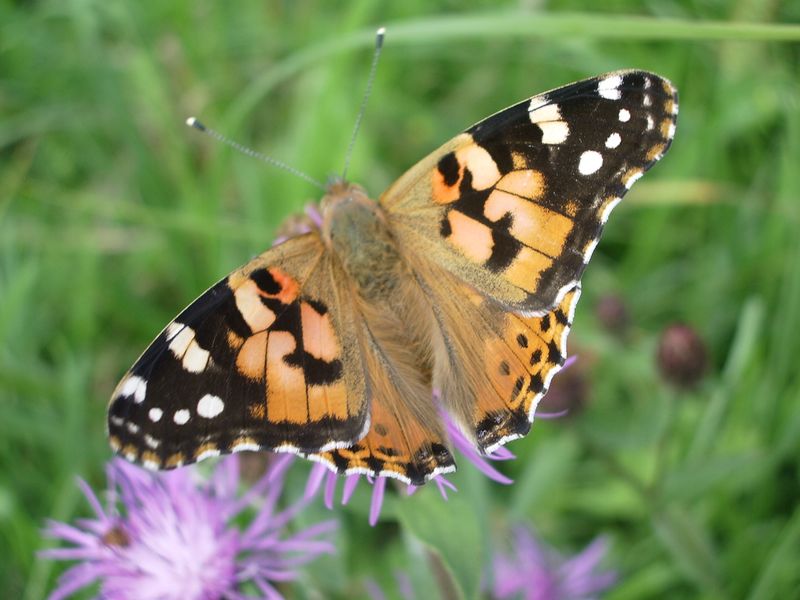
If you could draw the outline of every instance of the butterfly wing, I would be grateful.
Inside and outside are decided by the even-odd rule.
[[[464,284],[443,269],[431,264],[420,264],[417,272],[431,298],[435,314],[435,360],[434,383],[447,410],[472,438],[479,450],[488,453],[507,442],[525,435],[530,429],[539,400],[544,396],[552,378],[563,366],[567,353],[566,343],[580,292],[579,284],[568,290],[554,308],[542,315],[524,315],[511,311]]]
[[[164,329],[119,383],[112,397],[107,417],[111,446],[128,459],[152,468],[171,468],[223,453],[262,449],[298,452],[319,451],[350,444],[363,437],[369,419],[362,360],[355,335],[355,316],[336,284],[342,277],[316,232],[290,239],[265,252],[209,289]]]
[[[620,71],[574,83],[521,102],[482,121],[438,149],[400,178],[380,199],[403,252],[421,254],[481,292],[513,310],[542,314],[552,309],[579,280],[610,213],[634,182],[666,153],[674,133],[678,106],[676,90],[666,79],[643,71]]]

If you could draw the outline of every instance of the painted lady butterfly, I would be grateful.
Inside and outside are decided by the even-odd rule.
[[[618,71],[575,83],[523,101],[478,123],[419,162],[374,202],[360,186],[341,180],[329,184],[316,219],[304,217],[299,224],[304,231],[269,249],[209,289],[163,330],[116,387],[109,408],[109,436],[112,447],[125,458],[155,469],[176,467],[218,454],[248,450],[290,451],[325,463],[337,471],[389,476],[417,485],[456,468],[438,411],[437,400],[484,453],[528,433],[539,400],[565,359],[565,342],[580,291],[580,279],[611,211],[636,180],[666,153],[674,133],[678,109],[676,89],[666,80],[649,72]]]

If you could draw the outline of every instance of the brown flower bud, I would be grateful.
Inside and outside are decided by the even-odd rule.
[[[601,297],[598,301],[595,307],[595,312],[598,320],[603,327],[609,332],[616,335],[623,335],[626,331],[629,325],[630,319],[628,308],[621,296],[610,294]]]
[[[706,371],[708,359],[706,345],[696,330],[685,324],[678,323],[669,326],[663,330],[658,344],[657,357],[658,368],[665,381],[680,389],[691,389],[699,383]]]
[[[586,372],[586,364],[581,364],[580,357],[576,363],[562,370],[553,378],[548,391],[542,399],[537,408],[537,413],[547,415],[556,415],[565,412],[564,417],[568,418],[579,414],[587,404],[590,391],[589,381]]]

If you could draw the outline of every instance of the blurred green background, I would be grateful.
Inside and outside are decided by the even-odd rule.
[[[72,0],[2,2],[0,6],[0,598],[42,599],[62,567],[36,558],[44,518],[71,519],[89,512],[74,483],[77,474],[102,488],[104,463],[110,456],[104,433],[106,400],[116,381],[160,328],[201,291],[269,244],[280,221],[319,193],[305,182],[231,151],[183,125],[189,114],[320,179],[340,170],[367,74],[375,27],[387,25],[387,41],[349,174],[375,195],[426,153],[474,122],[520,99],[577,79],[628,66],[653,70],[673,80],[682,94],[677,134],[671,152],[618,207],[587,273],[570,347],[580,360],[556,387],[559,402],[572,406],[571,417],[537,423],[531,435],[509,446],[520,458],[502,467],[517,483],[501,487],[465,468],[453,478],[460,490],[447,505],[428,490],[413,498],[389,497],[378,528],[366,526],[367,489],[341,515],[340,552],[286,592],[291,598],[358,597],[364,577],[375,577],[392,597],[392,570],[423,571],[432,554],[420,553],[420,540],[433,546],[468,595],[481,565],[512,522],[527,521],[551,544],[569,553],[603,533],[613,542],[608,564],[622,575],[610,598],[800,598],[800,407],[797,359],[800,354],[800,163],[799,27],[800,6],[795,0],[675,0],[660,2],[566,0],[503,2],[409,0],[391,3],[256,2]],[[691,326],[707,345],[707,375],[689,392],[665,384],[656,365],[656,348],[663,329],[678,320]],[[468,549],[452,550],[459,531],[426,536],[423,512],[483,515]],[[627,312],[628,326],[608,321],[608,305]]]

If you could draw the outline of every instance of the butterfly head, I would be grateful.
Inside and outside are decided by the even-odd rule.
[[[364,189],[360,186],[341,179],[336,179],[329,182],[325,194],[320,203],[320,208],[322,219],[322,231],[323,239],[330,245],[332,241],[339,237],[357,235],[357,232],[376,220],[378,209],[377,204],[368,197]]]

